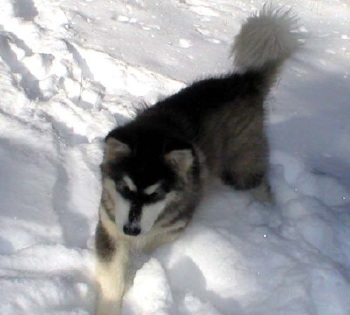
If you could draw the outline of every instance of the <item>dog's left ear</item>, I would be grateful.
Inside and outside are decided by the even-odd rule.
[[[129,155],[130,155],[131,151],[128,145],[115,138],[109,137],[111,138],[106,139],[104,147],[104,162],[114,161],[118,161],[120,159]]]
[[[193,158],[192,150],[188,149],[185,149],[181,150],[175,150],[168,152],[170,153],[165,154],[165,161],[170,165],[183,176],[185,177],[187,173],[192,166],[194,161],[194,156]]]

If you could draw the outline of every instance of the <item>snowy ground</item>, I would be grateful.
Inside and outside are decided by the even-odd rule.
[[[112,127],[129,119],[135,108],[144,101],[150,103],[181,88],[188,82],[230,69],[229,46],[243,19],[262,6],[263,1],[201,0],[119,0],[1,0],[0,23],[0,210],[0,315],[43,314],[93,314],[93,263],[91,241],[96,221],[100,190],[98,166],[101,158],[100,144],[103,137]],[[301,51],[286,67],[268,105],[268,132],[271,143],[271,180],[276,199],[276,206],[259,205],[246,193],[239,193],[215,184],[203,202],[193,223],[177,242],[159,249],[151,256],[143,257],[132,287],[125,299],[125,315],[263,315],[350,315],[350,28],[350,3],[346,0],[319,0],[293,1],[273,1],[278,5],[292,5],[301,20],[306,43]]]

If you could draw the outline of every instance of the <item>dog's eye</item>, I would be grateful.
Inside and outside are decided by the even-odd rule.
[[[156,191],[152,193],[147,196],[151,199],[155,199],[159,196],[159,192],[157,191]]]
[[[158,189],[148,194],[146,194],[147,198],[151,201],[154,201],[159,200],[164,198],[164,191],[160,188],[158,188]]]
[[[127,186],[129,185],[123,184],[125,185],[121,185],[119,189],[119,191],[123,194],[127,195],[130,194],[131,191],[129,187]]]

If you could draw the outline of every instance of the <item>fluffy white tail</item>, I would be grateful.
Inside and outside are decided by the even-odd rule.
[[[298,39],[300,35],[296,30],[298,25],[296,16],[289,10],[274,9],[269,6],[264,6],[262,10],[256,14],[248,18],[246,22],[242,25],[240,32],[235,38],[232,48],[235,66],[239,72],[244,72],[248,70],[256,70],[265,66],[265,65],[278,66],[294,52],[298,48],[299,44]]]

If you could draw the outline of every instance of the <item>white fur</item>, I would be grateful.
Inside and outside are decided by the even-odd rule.
[[[118,249],[115,253],[111,261],[107,262],[103,262],[99,260],[96,261],[96,274],[99,285],[99,292],[96,307],[96,315],[121,315],[121,308],[122,300],[126,284],[126,272],[129,259],[129,246],[127,242],[118,242]]]
[[[236,37],[232,47],[232,51],[235,65],[238,71],[245,71],[248,69],[260,68],[269,62],[278,63],[283,61],[291,55],[299,46],[298,38],[300,38],[300,34],[296,31],[297,27],[297,19],[291,10],[274,9],[270,6],[264,6],[262,10],[254,15],[248,18],[246,22],[242,25],[240,32]]]
[[[149,186],[146,188],[145,188],[143,192],[144,192],[144,193],[149,195],[155,192],[160,186],[160,182],[154,184],[150,186]]]
[[[123,178],[124,181],[127,185],[130,190],[135,192],[137,191],[137,187],[136,186],[132,180],[129,176],[125,175]]]
[[[124,199],[117,191],[116,193],[115,212],[115,220],[117,225],[122,232],[123,230],[124,225],[128,223],[129,219],[129,214],[131,207],[131,205],[129,201]]]
[[[154,203],[153,203],[149,205],[144,205],[142,209],[142,213],[140,225],[141,227],[141,232],[142,234],[146,233],[150,231],[154,223],[164,209],[167,203],[167,199],[165,199]]]
[[[155,222],[166,207],[170,202],[176,198],[176,193],[172,192],[169,192],[163,200],[158,201],[158,202],[143,206],[140,225],[141,227],[141,234],[145,234],[151,230]]]
[[[120,230],[121,231],[123,231],[123,226],[128,222],[130,207],[130,202],[129,202],[122,197],[116,189],[114,181],[108,178],[104,179],[104,186],[109,192],[115,206],[115,214],[114,212],[116,224]]]

